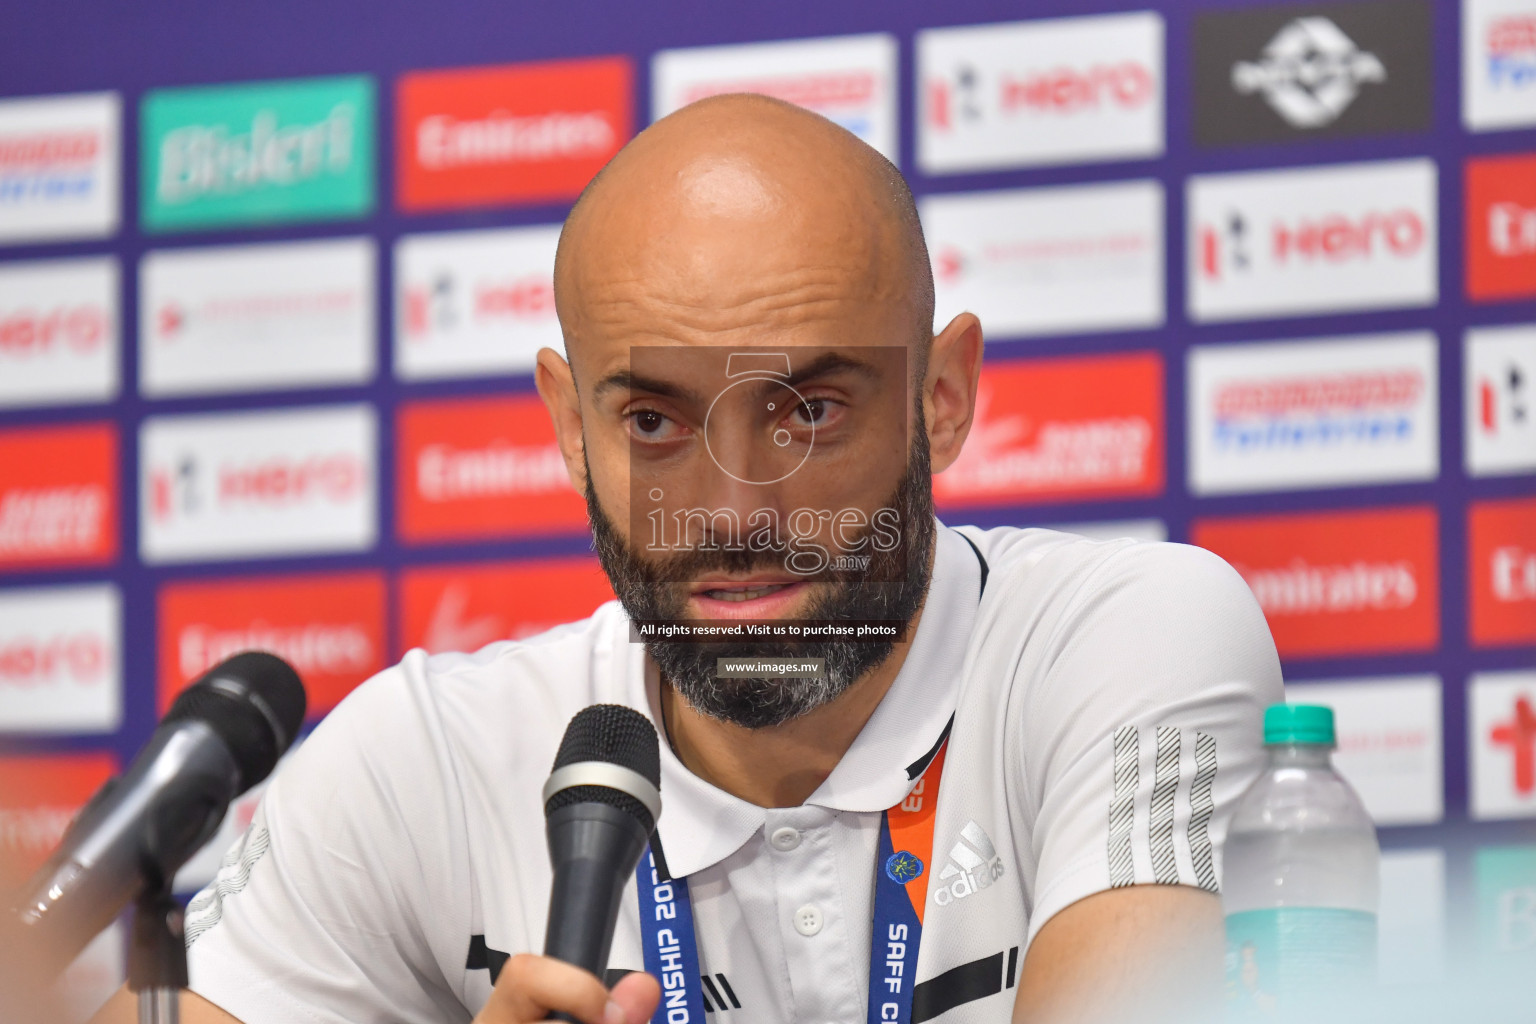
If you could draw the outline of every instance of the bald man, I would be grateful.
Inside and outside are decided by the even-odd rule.
[[[933,281],[912,198],[896,168],[830,121],[773,100],[736,96],[697,102],[640,133],[589,187],[564,225],[555,286],[567,357],[543,349],[535,373],[573,483],[587,498],[597,552],[619,598],[585,621],[467,655],[412,654],[360,688],[327,718],[273,782],[247,834],[188,912],[192,1023],[530,1022],[559,1010],[591,1024],[651,1021],[1092,1021],[1125,1014],[1186,1020],[1206,1012],[1220,987],[1222,947],[1217,872],[1227,813],[1259,767],[1261,709],[1281,697],[1279,663],[1260,612],[1240,578],[1216,557],[1184,545],[1100,542],[1043,530],[950,528],[933,518],[930,477],[956,461],[972,423],[982,356],[982,326],[966,313],[933,334]],[[621,702],[649,716],[663,737],[659,828],[622,908],[606,978],[539,957],[550,885],[540,792],[565,725],[582,706]],[[647,633],[641,627],[741,627],[768,626],[762,635]],[[132,1019],[123,995],[104,1019]]]

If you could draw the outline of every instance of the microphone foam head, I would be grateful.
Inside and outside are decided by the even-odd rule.
[[[583,709],[571,720],[563,737],[553,766],[555,770],[581,762],[608,762],[638,773],[659,790],[660,774],[659,742],[655,728],[647,717],[630,707],[612,704],[596,704]],[[565,806],[581,802],[600,802],[622,809],[640,819],[648,831],[655,826],[652,814],[638,798],[610,786],[582,785],[559,790],[546,801],[546,815]]]
[[[296,671],[282,659],[269,653],[252,651],[236,655],[210,669],[178,696],[164,719],[165,724],[193,719],[207,724],[228,745],[240,772],[241,793],[266,778],[295,738],[303,722],[307,703],[304,688]]]

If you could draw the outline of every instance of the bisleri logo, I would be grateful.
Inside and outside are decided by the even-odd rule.
[[[1276,112],[1294,127],[1318,127],[1331,123],[1353,102],[1363,84],[1385,82],[1388,73],[1378,56],[1360,49],[1335,23],[1324,17],[1297,18],[1278,33],[1266,47],[1261,61],[1236,63],[1232,70],[1232,86],[1242,95],[1261,93]]]
[[[1003,863],[987,833],[975,821],[968,821],[949,853],[947,860],[938,875],[933,901],[938,906],[945,906],[988,888],[1005,874]]]
[[[374,83],[365,76],[340,77],[152,91],[145,99],[141,118],[143,171],[141,177],[143,225],[153,231],[233,224],[355,216],[363,215],[373,206]]]

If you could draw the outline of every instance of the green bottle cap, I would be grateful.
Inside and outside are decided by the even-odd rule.
[[[1266,745],[1295,744],[1312,744],[1333,746],[1335,742],[1334,712],[1327,706],[1296,704],[1274,704],[1267,708],[1264,719],[1264,741]]]

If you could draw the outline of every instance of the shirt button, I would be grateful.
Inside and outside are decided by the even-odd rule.
[[[823,914],[817,905],[807,904],[796,910],[794,917],[794,924],[797,931],[802,935],[808,937],[814,936],[819,933],[823,926]]]
[[[777,851],[786,852],[794,850],[799,844],[802,836],[798,830],[788,827],[783,827],[774,831],[769,838],[770,843]]]

